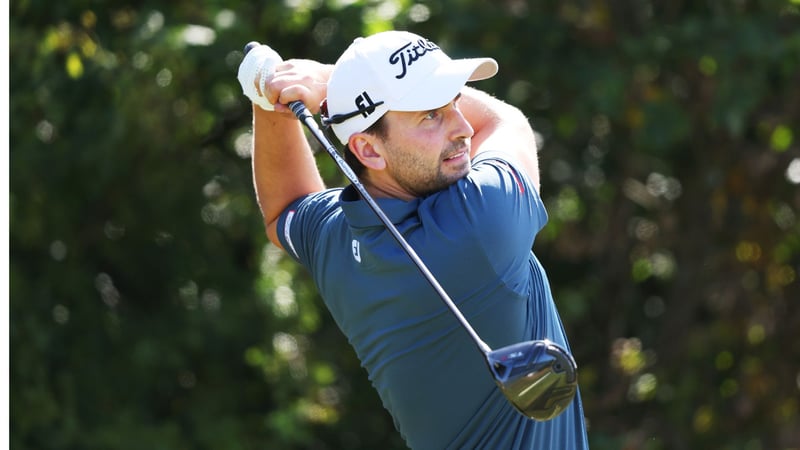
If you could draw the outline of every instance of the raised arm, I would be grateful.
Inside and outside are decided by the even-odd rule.
[[[525,171],[532,180],[538,192],[540,181],[536,140],[533,130],[527,118],[519,109],[479,90],[467,86],[462,91],[460,106],[462,113],[474,129],[474,134],[472,138],[472,157],[484,150],[490,149],[506,153],[521,165],[521,169]]]
[[[257,105],[253,104],[253,176],[257,200],[263,216],[268,238],[274,244],[281,247],[277,232],[277,218],[292,201],[302,196],[323,190],[325,187],[301,124],[285,105],[299,99],[313,112],[317,111],[321,100],[325,97],[327,80],[331,67],[308,60],[289,60],[276,66],[274,76],[266,82],[266,90],[263,94],[269,102],[275,105],[275,111],[266,111]]]

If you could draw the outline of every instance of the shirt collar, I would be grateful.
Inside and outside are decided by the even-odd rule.
[[[342,190],[339,200],[343,211],[351,227],[360,228],[365,228],[384,225],[379,218],[366,202],[360,196],[353,186],[350,185]],[[401,223],[409,217],[415,214],[419,206],[420,199],[414,199],[410,201],[406,201],[392,198],[375,198],[376,202],[393,224]]]

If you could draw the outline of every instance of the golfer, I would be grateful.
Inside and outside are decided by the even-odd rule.
[[[299,99],[321,118],[343,145],[345,158],[368,191],[414,249],[485,342],[492,348],[543,338],[569,348],[544,270],[531,250],[537,233],[546,223],[547,215],[539,194],[539,173],[534,132],[521,111],[465,83],[492,77],[498,69],[492,58],[451,59],[434,43],[410,32],[390,31],[356,39],[333,66],[298,58],[266,65],[263,59],[281,58],[265,45],[244,61],[238,76],[246,96],[253,101],[254,184],[269,239],[309,270],[328,309],[354,349],[404,441],[412,449],[588,449],[580,392],[564,412],[550,421],[534,421],[520,414],[499,390],[470,339],[416,267],[353,187],[325,188],[302,126],[286,105]]]

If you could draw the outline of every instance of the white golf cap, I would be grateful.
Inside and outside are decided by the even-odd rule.
[[[330,125],[342,144],[347,145],[351,135],[366,130],[388,111],[425,111],[441,107],[453,100],[467,82],[490,78],[496,74],[498,69],[497,62],[491,58],[451,59],[434,43],[416,34],[402,31],[386,31],[355,40],[336,62],[328,82],[326,103],[327,113],[323,110],[323,122]]]

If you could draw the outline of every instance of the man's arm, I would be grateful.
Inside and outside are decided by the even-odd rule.
[[[472,156],[487,149],[505,152],[521,165],[521,169],[529,176],[538,192],[540,183],[537,149],[535,135],[529,121],[519,109],[481,91],[467,86],[463,89],[459,105],[462,113],[474,129],[474,134],[472,138]]]
[[[253,104],[253,133],[254,137],[253,176],[257,200],[263,216],[268,238],[277,246],[282,247],[278,238],[277,227],[278,217],[291,202],[305,195],[323,190],[325,187],[301,124],[285,105],[296,100],[303,101],[311,111],[315,111],[326,94],[326,84],[331,67],[307,60],[290,60],[276,66],[274,76],[267,82],[265,96],[275,107],[275,111],[266,111]]]
[[[254,117],[253,124],[254,143],[253,162],[253,176],[257,200],[262,213],[268,237],[273,244],[281,247],[277,232],[277,219],[286,207],[297,198],[324,189],[324,185],[317,169],[316,163],[298,120],[291,114],[265,111],[255,104],[253,110]]]

